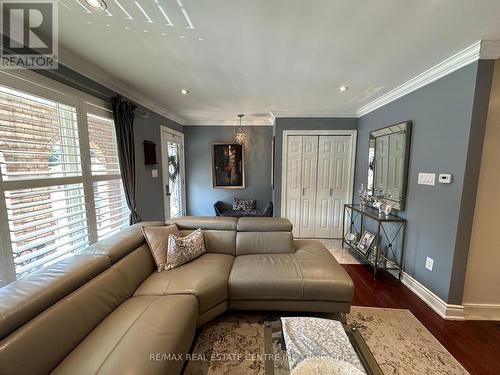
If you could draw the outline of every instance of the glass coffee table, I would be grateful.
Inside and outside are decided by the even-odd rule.
[[[264,359],[265,375],[286,375],[290,374],[290,366],[288,360],[282,324],[281,320],[273,320],[264,323],[264,343],[266,355]],[[360,333],[356,328],[343,323],[342,325],[351,345],[359,359],[367,375],[384,375]],[[327,340],[335,340],[335,336],[331,336]]]

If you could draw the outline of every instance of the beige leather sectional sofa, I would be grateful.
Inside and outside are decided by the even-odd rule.
[[[185,357],[193,342],[196,328],[229,309],[329,312],[348,312],[353,294],[353,285],[350,277],[317,240],[293,240],[291,223],[285,219],[258,218],[185,217],[174,220],[183,234],[202,227],[207,253],[188,263],[169,271],[158,272],[142,233],[141,226],[161,226],[162,222],[149,222],[134,225],[88,248],[85,252],[54,264],[0,289],[0,374],[154,374],[176,374],[181,372]]]

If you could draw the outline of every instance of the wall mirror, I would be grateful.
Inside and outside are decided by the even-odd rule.
[[[369,141],[369,158],[368,181],[367,187],[368,191],[371,195],[379,197],[383,196],[392,207],[393,209],[401,211],[405,209],[409,154],[410,147],[411,129],[412,125],[410,121],[406,121],[370,132]]]

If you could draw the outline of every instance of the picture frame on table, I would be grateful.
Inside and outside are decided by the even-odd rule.
[[[362,235],[360,240],[357,245],[357,249],[361,252],[366,256],[368,253],[373,242],[375,238],[375,234],[372,233],[368,231],[364,231],[363,235]]]

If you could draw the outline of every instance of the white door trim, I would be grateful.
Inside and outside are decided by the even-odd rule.
[[[161,132],[161,153],[162,175],[162,185],[165,221],[169,220],[169,214],[170,210],[169,203],[167,199],[165,199],[167,193],[166,188],[168,181],[168,162],[164,162],[168,159],[167,158],[166,142],[172,138],[168,135],[173,135],[180,138],[181,150],[181,176],[182,198],[183,211],[182,214],[186,216],[186,200],[185,177],[185,162],[184,139],[184,134],[175,130],[168,128],[164,126],[160,126]]]
[[[357,130],[284,130],[282,138],[282,154],[281,177],[281,217],[286,217],[286,195],[287,177],[286,173],[287,169],[287,145],[289,136],[317,135],[318,136],[322,135],[343,136],[348,135],[352,137],[351,154],[351,161],[348,190],[349,194],[348,200],[351,204],[353,199],[355,163],[357,140]]]

